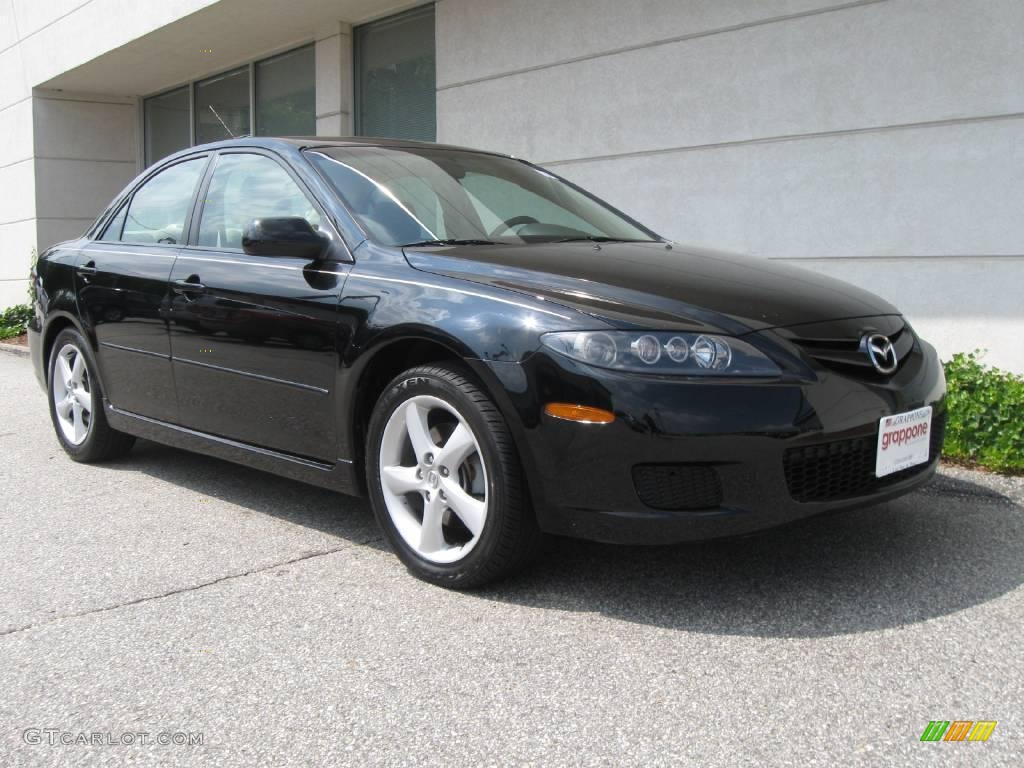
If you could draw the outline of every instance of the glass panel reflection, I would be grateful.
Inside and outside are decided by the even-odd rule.
[[[266,136],[304,136],[315,135],[316,129],[315,106],[315,63],[313,46],[308,46],[256,63],[256,134]]]
[[[249,67],[245,67],[196,83],[195,88],[195,143],[198,144],[230,138],[250,135]]]

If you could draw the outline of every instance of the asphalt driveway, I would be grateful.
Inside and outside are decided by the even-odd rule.
[[[0,353],[0,488],[0,764],[285,765],[822,765],[1021,765],[1024,760],[1024,482],[947,469],[921,493],[872,509],[819,519],[747,539],[662,548],[620,548],[557,540],[531,573],[495,588],[468,594],[451,593],[414,581],[384,548],[365,502],[150,443],[139,443],[127,459],[98,467],[74,464],[60,451],[27,359]],[[998,720],[989,742],[923,743],[918,740],[929,720]],[[189,733],[203,744],[145,743]]]

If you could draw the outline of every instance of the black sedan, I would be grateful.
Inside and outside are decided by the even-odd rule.
[[[50,248],[38,259],[30,346],[38,378],[46,389],[57,439],[75,461],[120,457],[140,436],[353,494],[368,494],[384,534],[406,565],[420,578],[451,587],[474,587],[513,571],[535,552],[544,532],[620,543],[655,543],[742,534],[834,509],[877,503],[922,485],[935,471],[943,434],[946,389],[937,355],[892,305],[865,291],[808,271],[672,243],[562,178],[519,159],[453,147],[383,140],[237,139],[187,149],[146,170],[119,195],[83,237]]]

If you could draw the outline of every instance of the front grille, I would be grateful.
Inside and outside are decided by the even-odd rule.
[[[798,502],[823,502],[869,495],[914,476],[927,468],[928,464],[922,464],[879,478],[875,476],[877,433],[873,436],[851,439],[810,446],[788,449],[784,455],[785,476],[790,495]],[[945,431],[945,413],[933,417],[930,438],[929,463],[940,455]]]
[[[645,505],[660,510],[683,510],[704,509],[718,507],[722,501],[722,487],[718,473],[713,467],[694,464],[642,464],[634,466],[632,472],[636,492]]]
[[[861,338],[807,338],[791,335],[790,340],[802,349],[806,355],[822,365],[842,373],[877,378],[881,376],[874,368],[870,359],[862,347]],[[913,332],[904,324],[888,336],[898,357],[898,371],[911,355],[914,345]]]

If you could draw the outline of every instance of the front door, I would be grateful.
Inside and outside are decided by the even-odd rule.
[[[349,265],[333,261],[312,262],[290,256],[251,256],[242,251],[241,238],[245,226],[256,217],[302,216],[317,228],[330,226],[306,193],[275,157],[249,152],[221,152],[202,198],[202,206],[192,244],[182,250],[171,273],[170,344],[182,425],[204,432],[304,457],[329,461],[336,460],[337,419],[333,401],[338,361],[336,342],[339,298]]]
[[[168,299],[168,282],[177,253],[184,239],[194,195],[208,158],[201,155],[170,166],[145,181],[109,222],[99,239],[84,246],[77,273],[78,302],[83,316],[96,335],[96,355],[107,399],[119,409],[170,422],[177,419],[177,407],[171,370],[169,337],[165,317]]]

